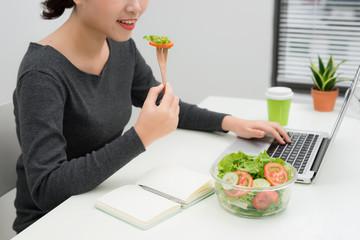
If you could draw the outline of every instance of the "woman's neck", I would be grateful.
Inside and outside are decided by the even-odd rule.
[[[104,49],[107,44],[105,35],[95,30],[79,20],[76,14],[73,12],[67,22],[59,29],[62,33],[61,35],[66,38],[66,42],[76,48],[78,52],[82,55],[86,55],[89,57],[96,57],[100,55]]]
[[[110,50],[105,35],[97,31],[80,21],[75,13],[73,12],[67,21],[53,33],[38,43],[42,45],[50,45],[65,56],[73,65],[86,72],[94,74],[101,74],[102,70],[106,63],[110,54]]]

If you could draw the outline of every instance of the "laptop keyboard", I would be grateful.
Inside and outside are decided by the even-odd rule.
[[[275,139],[267,151],[268,155],[275,158],[280,158],[287,162],[291,164],[297,169],[300,174],[302,174],[311,155],[312,151],[319,136],[315,134],[299,133],[295,132],[288,132],[291,140],[291,143],[286,144],[282,145]]]

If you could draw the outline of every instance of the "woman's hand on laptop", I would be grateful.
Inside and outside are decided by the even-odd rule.
[[[238,136],[244,138],[263,138],[266,133],[270,134],[280,143],[285,145],[285,141],[291,143],[290,138],[285,130],[279,123],[275,122],[271,122],[260,120],[248,120],[242,119],[232,116],[225,116],[222,123],[222,129],[225,131],[230,131],[234,132]]]

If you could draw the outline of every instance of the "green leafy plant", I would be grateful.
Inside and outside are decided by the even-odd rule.
[[[313,75],[312,78],[318,90],[323,91],[328,91],[332,90],[335,84],[342,81],[351,81],[354,79],[340,79],[339,76],[340,74],[335,75],[336,72],[340,65],[348,61],[345,60],[336,65],[332,55],[331,54],[326,65],[324,65],[323,61],[319,55],[318,58],[318,69],[315,65],[311,59],[310,60],[311,65],[310,66]]]

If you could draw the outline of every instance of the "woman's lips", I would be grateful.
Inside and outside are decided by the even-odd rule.
[[[127,19],[125,20],[117,20],[117,23],[125,29],[128,30],[133,30],[135,27],[136,20],[132,19]]]

